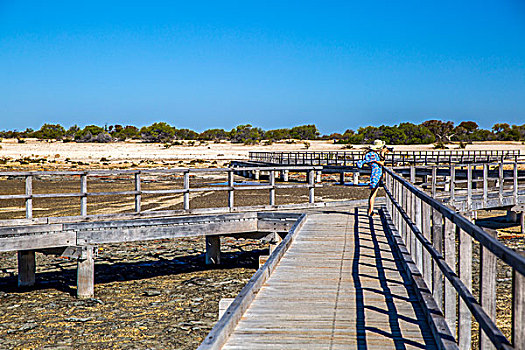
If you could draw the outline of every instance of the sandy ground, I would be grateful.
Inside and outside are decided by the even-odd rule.
[[[49,142],[34,140],[28,140],[24,143],[18,143],[13,139],[4,139],[0,144],[0,160],[14,160],[26,158],[44,158],[60,163],[66,160],[93,163],[107,160],[111,162],[121,162],[160,161],[203,160],[228,161],[234,159],[247,159],[250,151],[307,151],[304,141],[292,143],[281,142],[270,145],[253,145],[233,144],[229,142],[216,143],[195,141],[195,146],[188,145],[180,146],[173,145],[167,149],[164,144],[155,143],[121,142],[104,144],[96,143],[73,143]],[[521,150],[525,155],[525,145],[519,142],[483,142],[467,145],[466,150]],[[344,151],[343,145],[335,144],[331,141],[309,141],[309,151]],[[434,145],[397,145],[393,148],[398,151],[413,150],[433,150]],[[451,144],[448,149],[459,149],[458,144]],[[352,149],[361,149],[365,145],[357,145]]]

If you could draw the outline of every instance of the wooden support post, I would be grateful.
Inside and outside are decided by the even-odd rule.
[[[214,264],[220,264],[220,236],[216,235],[212,235],[214,236],[206,236],[206,253],[205,262],[207,265]]]
[[[514,204],[517,205],[518,203],[518,165],[517,161],[515,161],[513,167],[513,192]]]
[[[273,170],[271,170],[269,176],[270,187],[271,185],[272,187],[270,190],[269,199],[269,203],[271,206],[275,205],[275,171]]]
[[[496,256],[487,249],[481,246],[480,257],[480,303],[486,313],[492,321],[496,322],[496,287],[497,263]],[[490,340],[480,328],[480,350],[496,349],[495,348]],[[495,230],[485,228],[486,232],[494,237],[497,237],[497,231]]]
[[[309,170],[308,173],[309,192],[309,203],[314,203],[315,201],[314,192],[315,194],[314,189],[315,184],[314,181],[315,171],[313,170]]]
[[[521,233],[524,234],[525,232],[525,212],[521,212],[520,215],[520,221]]]
[[[80,258],[77,261],[77,298],[90,298],[94,296],[94,252],[92,246],[86,246],[88,247],[83,247],[83,251]]]
[[[140,213],[141,211],[141,192],[140,194],[141,188],[141,176],[140,172],[139,172],[135,174],[135,191],[139,192],[136,194],[135,195],[135,211],[136,213]]]
[[[321,171],[317,171],[316,174],[316,181],[314,182],[318,183],[321,183],[322,181],[322,173]]]
[[[457,307],[457,295],[455,290],[451,283],[447,280],[445,280],[444,312],[447,323],[453,335],[456,335]],[[454,272],[456,272],[456,254],[455,239],[456,227],[454,223],[446,219],[444,221],[444,255],[445,261]]]
[[[471,210],[472,206],[472,166],[470,163],[467,167],[467,210]]]
[[[411,191],[407,189],[407,207],[406,212],[408,217],[413,221],[413,207],[414,209],[412,192]],[[410,227],[407,224],[407,247],[413,259],[413,256],[414,252],[412,244],[413,238],[413,233]]]
[[[403,205],[403,209],[408,216],[408,191],[406,187],[402,185],[401,186],[401,196]],[[402,218],[401,217],[401,222],[402,236],[407,249],[409,248],[408,241],[408,226],[404,219]]]
[[[414,165],[410,166],[410,181],[413,185],[415,183],[416,177],[416,169]]]
[[[228,195],[228,206],[230,210],[233,209],[234,205],[234,178],[233,173],[234,172],[230,171],[228,173],[228,188],[229,186]]]
[[[353,175],[353,185],[355,186],[359,184],[359,172],[354,172]]]
[[[488,200],[488,164],[483,164],[483,202],[485,207],[487,206]]]
[[[525,349],[525,277],[513,269],[513,301],[512,324],[512,335],[513,345],[515,349]],[[523,251],[519,253],[525,257],[525,252]]]
[[[501,161],[499,164],[499,202],[502,203],[503,203],[503,198],[504,180],[503,164]]]
[[[280,175],[281,173],[281,180],[284,182],[288,182],[289,178],[289,170],[281,170]]]
[[[430,242],[432,241],[431,234],[431,226],[432,208],[427,204],[423,202],[422,215],[422,233],[425,238]],[[423,267],[422,272],[425,282],[430,290],[432,287],[432,259],[429,253],[423,248]]]
[[[423,274],[423,247],[420,241],[414,236],[414,244],[413,242],[414,250],[414,255],[418,270]],[[422,204],[423,206],[422,200],[417,197],[413,194],[414,200],[414,220],[421,233],[422,231]]]
[[[468,290],[472,290],[472,239],[470,235],[458,228],[459,232],[459,254],[458,258],[459,276],[462,281]],[[458,339],[458,344],[460,349],[470,349],[471,347],[472,317],[470,311],[461,298],[459,302]]]
[[[33,198],[32,200],[33,188],[32,183],[33,177],[32,175],[28,175],[25,179],[25,192],[26,196],[30,196],[25,200],[26,212],[26,218],[28,219],[32,219],[33,217]]]
[[[87,194],[86,196],[87,190],[87,176],[85,173],[81,175],[80,182],[80,191],[82,195],[80,198],[80,212],[81,216],[87,216]]]
[[[35,285],[35,276],[36,268],[35,255],[35,251],[31,250],[26,251],[18,251],[18,287],[29,287]]]
[[[450,188],[450,199],[452,203],[455,201],[455,191],[456,171],[455,166],[452,165],[451,167],[451,171]]]
[[[345,181],[345,173],[343,170],[340,174],[340,184],[343,185],[344,185]]]
[[[189,191],[190,187],[189,173],[187,170],[183,175],[183,184],[185,192],[184,191],[183,198],[183,206],[184,210],[189,210],[190,208],[190,195]],[[228,179],[230,176],[233,177],[233,171],[229,171],[228,174]]]
[[[431,195],[434,199],[436,195],[437,181],[437,170],[436,166],[433,166],[432,169],[432,174],[431,191]]]

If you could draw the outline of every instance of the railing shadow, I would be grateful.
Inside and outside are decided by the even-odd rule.
[[[396,252],[392,238],[386,235],[387,242],[380,241],[379,236],[382,231],[382,224],[365,215],[361,215],[358,208],[355,209],[354,236],[355,247],[352,269],[352,276],[356,294],[356,328],[358,350],[368,349],[367,334],[374,333],[379,334],[392,340],[396,349],[416,348],[427,349],[437,348],[433,340],[431,331],[411,284],[409,277],[404,270],[399,256]],[[422,335],[423,341],[410,339],[404,336],[400,322],[417,324]],[[389,330],[378,328],[366,319],[366,309],[387,317]],[[397,311],[396,301],[407,302],[411,304],[415,318],[411,315],[401,314]],[[375,303],[371,305],[365,304],[365,296],[368,292],[383,296],[384,304]],[[394,270],[390,267],[385,266],[385,262],[394,263],[401,276],[401,281],[393,281],[391,276],[387,276],[387,272]],[[379,283],[379,288],[363,286],[361,278],[371,279],[377,279]],[[391,288],[398,288],[404,285],[408,298],[395,292]],[[369,268],[374,266],[376,273],[373,274],[369,272],[365,274],[360,271],[361,266]],[[391,253],[379,246],[388,242],[393,259],[384,255]],[[364,258],[373,259],[375,265],[360,260]],[[363,245],[362,240],[372,243],[372,247]],[[360,237],[367,231],[371,232],[367,238]],[[368,251],[364,254],[362,249],[373,250],[373,254]]]

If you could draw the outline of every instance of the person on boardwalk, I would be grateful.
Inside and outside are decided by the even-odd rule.
[[[369,188],[371,189],[370,195],[368,201],[368,216],[373,216],[376,214],[373,209],[378,190],[382,184],[381,180],[382,176],[385,156],[391,149],[386,147],[386,142],[377,139],[368,148],[363,159],[357,162],[357,167],[362,168],[364,164],[369,164],[371,167],[371,171]]]

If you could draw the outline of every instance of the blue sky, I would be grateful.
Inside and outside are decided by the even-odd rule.
[[[156,121],[165,121],[177,127],[200,131],[215,127],[227,129],[247,123],[269,129],[314,123],[325,134],[368,125],[395,124],[407,121],[418,123],[428,119],[473,120],[487,128],[498,122],[525,124],[525,5],[522,0],[465,1],[186,1],[46,1],[0,0],[0,130],[38,128],[46,121],[65,125],[116,124],[148,125]]]

